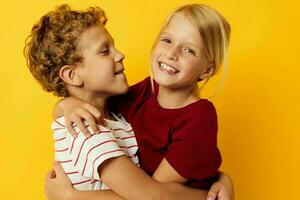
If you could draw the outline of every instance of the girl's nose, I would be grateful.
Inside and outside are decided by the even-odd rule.
[[[176,47],[172,46],[171,46],[166,50],[165,54],[166,58],[170,59],[171,60],[177,60],[178,58],[177,51]]]

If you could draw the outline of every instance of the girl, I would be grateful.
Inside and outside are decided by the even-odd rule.
[[[135,132],[139,148],[140,166],[150,175],[161,182],[175,182],[185,184],[192,187],[206,189],[215,181],[218,175],[218,169],[221,163],[221,157],[217,145],[217,118],[215,108],[210,101],[200,98],[198,82],[204,81],[203,86],[218,71],[226,55],[230,32],[230,27],[227,21],[215,10],[202,4],[193,4],[181,7],[173,12],[167,20],[156,40],[151,53],[151,68],[153,76],[144,80],[130,88],[127,94],[112,99],[111,107],[120,111],[131,124]],[[57,107],[58,115],[64,113],[69,120],[68,127],[72,130],[71,122],[74,121],[80,129],[88,134],[80,119],[90,119],[90,115],[97,119],[100,114],[93,108],[86,107],[87,104],[74,98],[68,98],[60,102]],[[231,188],[222,196],[222,189],[217,198],[232,199]],[[55,194],[54,188],[59,188],[57,183],[48,187],[51,194]],[[96,129],[93,120],[89,120],[92,126]],[[74,108],[78,108],[73,113]]]

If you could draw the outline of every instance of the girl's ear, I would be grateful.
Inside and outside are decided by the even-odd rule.
[[[79,75],[75,69],[76,69],[76,66],[66,65],[60,69],[59,74],[60,78],[65,82],[70,85],[79,87],[83,85],[83,81],[81,77]]]
[[[210,67],[205,70],[207,71],[205,71],[200,75],[200,79],[203,79],[201,80],[206,79],[210,77],[214,74],[214,66],[210,66]]]

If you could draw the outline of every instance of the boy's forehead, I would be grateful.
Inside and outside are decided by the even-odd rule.
[[[81,48],[85,48],[89,46],[98,46],[112,40],[112,39],[109,33],[106,28],[102,24],[98,24],[89,28],[82,33],[80,37],[79,44]]]

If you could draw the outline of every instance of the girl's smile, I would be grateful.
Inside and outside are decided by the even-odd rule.
[[[191,21],[184,15],[179,13],[174,15],[160,35],[152,51],[152,67],[153,77],[157,83],[161,86],[169,88],[194,88],[202,74],[206,72],[208,67],[207,60],[202,52],[202,40],[199,32]]]

